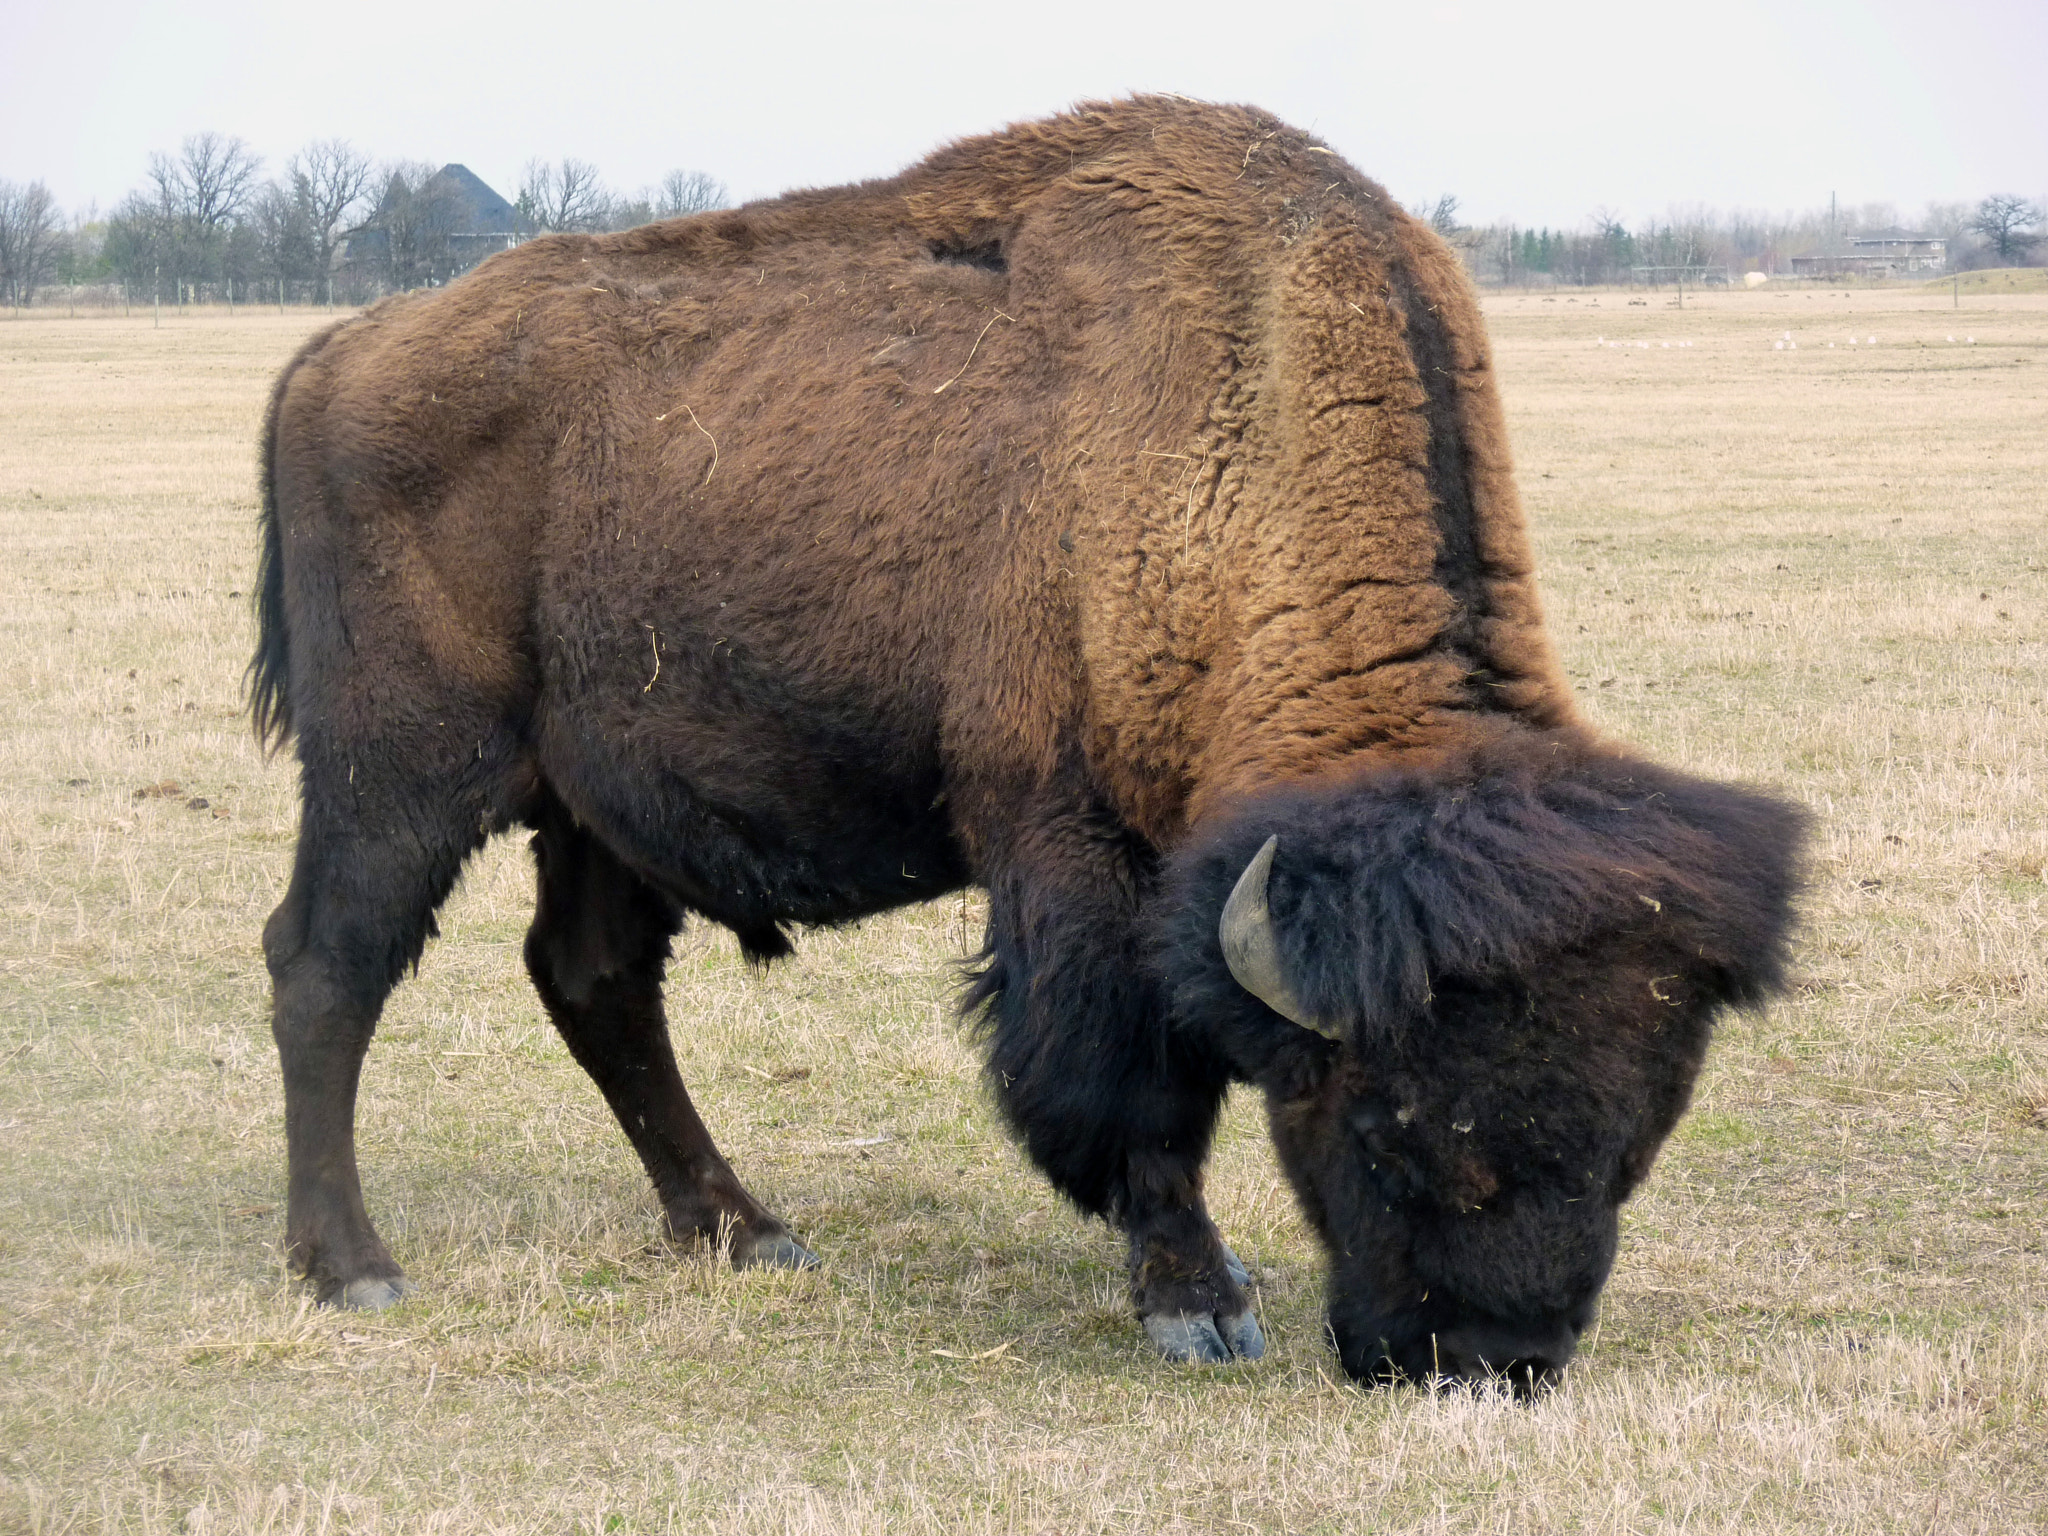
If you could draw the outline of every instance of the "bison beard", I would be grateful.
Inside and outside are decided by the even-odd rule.
[[[956,144],[896,178],[601,236],[536,239],[439,292],[394,298],[312,340],[279,380],[266,433],[254,714],[265,735],[296,738],[304,804],[291,886],[264,933],[286,1094],[289,1253],[327,1301],[381,1307],[406,1286],[364,1209],[352,1139],[356,1082],[379,1013],[468,855],[498,830],[531,828],[540,890],[525,960],[547,1011],[640,1154],[677,1240],[723,1242],[737,1264],[817,1262],[721,1157],[679,1077],[660,994],[671,939],[692,913],[729,927],[757,962],[789,952],[791,926],[842,922],[978,882],[990,895],[984,963],[969,991],[998,1104],[1048,1178],[1127,1235],[1135,1311],[1169,1358],[1223,1362],[1263,1351],[1243,1272],[1205,1212],[1201,1176],[1219,1105],[1233,1081],[1263,1090],[1281,1160],[1331,1259],[1330,1330],[1356,1378],[1505,1375],[1526,1389],[1563,1369],[1613,1258],[1618,1209],[1684,1108],[1718,1009],[1760,1001],[1779,983],[1801,817],[1775,800],[1649,767],[1581,723],[1544,637],[1482,326],[1450,253],[1327,148],[1253,110],[1139,98]]]

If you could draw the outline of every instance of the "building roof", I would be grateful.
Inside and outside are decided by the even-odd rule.
[[[454,214],[447,232],[452,235],[506,234],[519,232],[521,221],[516,209],[464,165],[449,162],[423,183],[421,190],[432,189],[448,198]],[[401,182],[395,173],[375,214],[367,223],[374,226],[381,223]]]
[[[432,180],[448,187],[463,204],[464,213],[455,233],[502,233],[514,231],[518,225],[518,216],[514,207],[464,165],[456,162],[443,166]]]

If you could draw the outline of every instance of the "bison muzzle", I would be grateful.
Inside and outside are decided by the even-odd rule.
[[[1530,1389],[1569,1360],[1614,1257],[1618,1209],[1685,1107],[1717,1011],[1762,1000],[1780,983],[1802,817],[1780,801],[1644,764],[1582,722],[1543,632],[1483,326],[1451,252],[1322,144],[1255,111],[1152,98],[1102,105],[948,147],[899,176],[601,236],[537,238],[440,291],[391,298],[309,342],[277,382],[267,429],[253,706],[260,731],[297,744],[303,809],[291,886],[264,933],[287,1102],[289,1254],[327,1301],[376,1308],[406,1288],[362,1201],[353,1142],[357,1079],[377,1017],[468,856],[498,831],[531,829],[539,893],[524,957],[545,1008],[644,1161],[676,1240],[726,1242],[736,1264],[817,1262],[721,1157],[677,1073],[660,992],[671,940],[692,913],[730,928],[754,961],[787,953],[791,933],[982,885],[990,920],[967,1005],[986,1038],[991,1091],[1036,1163],[1066,1196],[1126,1234],[1135,1312],[1168,1357],[1219,1362],[1263,1352],[1246,1276],[1204,1209],[1201,1175],[1221,1100],[1234,1082],[1263,1091],[1279,1158],[1330,1258],[1329,1329],[1357,1379],[1504,1378]]]

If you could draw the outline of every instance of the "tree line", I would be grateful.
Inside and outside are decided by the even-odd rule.
[[[1895,204],[1884,203],[1774,215],[1693,208],[1646,220],[1631,230],[1611,209],[1597,209],[1578,230],[1530,228],[1506,222],[1472,227],[1458,222],[1456,197],[1441,197],[1411,210],[1447,237],[1482,283],[1626,284],[1637,267],[1718,268],[1731,273],[1790,274],[1793,257],[1844,253],[1857,235],[1907,226]],[[1930,203],[1911,224],[1913,231],[1946,241],[1946,271],[2026,265],[2048,254],[2048,209],[2022,196],[1998,193],[1976,202]]]
[[[176,153],[152,153],[145,177],[108,215],[66,219],[44,184],[0,181],[0,303],[20,308],[51,284],[121,284],[136,301],[207,296],[359,303],[380,293],[445,282],[501,245],[462,227],[469,210],[464,191],[431,162],[374,163],[344,139],[315,140],[287,159],[279,176],[265,178],[262,160],[239,138],[206,131],[186,138]],[[1784,274],[1795,256],[1839,250],[1857,233],[1900,226],[1898,208],[1886,203],[1782,215],[1690,209],[1630,227],[1604,208],[1573,230],[1459,223],[1457,197],[1445,194],[1413,210],[1451,240],[1481,282],[1595,284],[1627,282],[1637,267],[1702,267]],[[728,189],[706,171],[679,169],[631,195],[614,191],[588,161],[528,161],[505,230],[482,232],[515,240],[543,232],[611,230],[725,205]],[[2016,194],[1996,194],[1976,203],[1930,203],[1914,227],[1946,240],[1948,270],[2021,265],[2048,254],[2048,209]]]
[[[376,163],[344,139],[315,140],[287,159],[279,175],[265,178],[262,159],[237,137],[206,131],[186,138],[176,152],[151,154],[144,180],[103,217],[93,211],[68,221],[43,183],[0,180],[0,304],[21,308],[48,286],[121,284],[136,302],[181,302],[187,295],[249,300],[290,293],[296,302],[360,303],[377,294],[446,281],[496,248],[463,227],[472,210],[463,189],[434,165],[416,160]],[[708,172],[679,169],[634,194],[617,193],[587,162],[535,160],[526,164],[506,228],[487,233],[519,239],[547,232],[611,230],[727,205],[727,188]]]

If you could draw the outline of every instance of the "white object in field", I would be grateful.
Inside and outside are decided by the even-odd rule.
[[[1769,281],[1768,275],[1760,272],[1751,272],[1744,275],[1745,286],[1753,288],[1761,286]]]
[[[1785,344],[1782,340],[1773,342],[1774,350],[1784,350]]]

